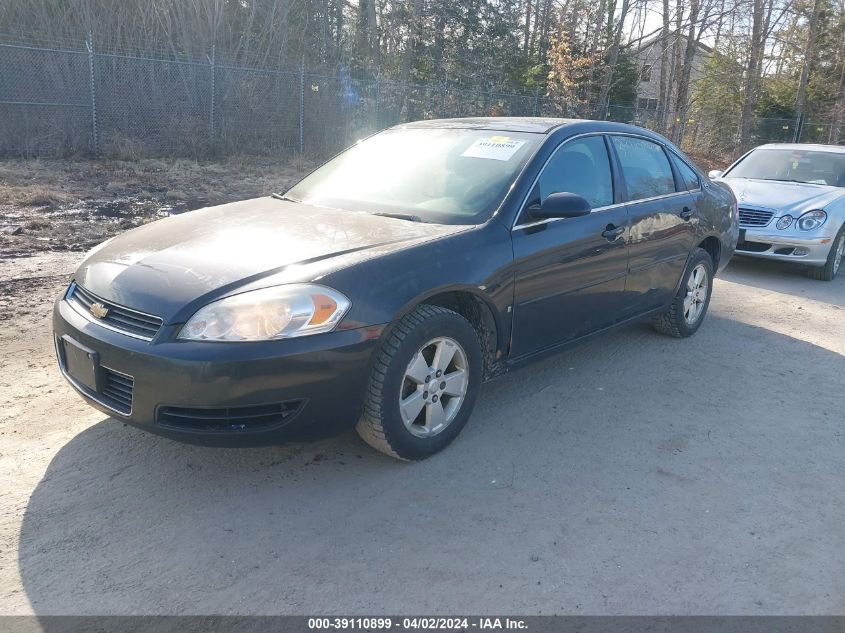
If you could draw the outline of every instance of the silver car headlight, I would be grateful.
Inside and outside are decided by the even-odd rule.
[[[812,210],[800,216],[797,222],[797,227],[803,231],[810,231],[818,228],[824,224],[827,219],[827,214],[822,210]]]
[[[793,221],[793,217],[790,215],[785,215],[780,218],[776,224],[776,228],[780,230],[785,230],[791,225]]]
[[[337,291],[327,287],[309,284],[291,284],[246,292],[221,299],[207,305],[196,312],[181,329],[178,338],[185,340],[222,341],[254,341],[298,337],[330,331],[335,328],[351,306],[349,299]]]

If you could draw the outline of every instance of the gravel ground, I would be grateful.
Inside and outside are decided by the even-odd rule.
[[[88,408],[61,379],[54,363],[49,334],[49,306],[81,254],[58,252],[36,257],[0,260],[0,296],[5,307],[0,339],[0,614],[306,614],[310,613],[727,614],[845,614],[845,394],[845,276],[831,283],[809,281],[793,268],[737,259],[717,282],[708,320],[693,339],[673,341],[637,324],[487,384],[467,428],[450,449],[422,463],[401,464],[369,450],[352,433],[319,443],[260,449],[214,449],[183,445],[129,428]]]

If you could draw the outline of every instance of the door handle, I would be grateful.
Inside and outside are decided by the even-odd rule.
[[[679,214],[680,217],[685,221],[689,221],[693,215],[693,214],[692,210],[688,207],[684,207],[680,213]]]
[[[624,233],[625,229],[624,227],[617,227],[612,224],[608,224],[604,231],[602,232],[602,236],[606,239],[611,242],[615,241]]]

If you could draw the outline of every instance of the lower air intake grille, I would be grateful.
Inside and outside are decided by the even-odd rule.
[[[160,425],[173,428],[217,432],[229,432],[248,431],[279,426],[289,421],[302,407],[304,401],[298,400],[266,405],[222,408],[190,408],[167,406],[158,408],[156,421]]]
[[[134,378],[114,371],[102,366],[102,372],[103,383],[101,389],[101,395],[108,399],[108,404],[122,413],[129,414],[132,409],[132,404],[134,384]]]
[[[741,242],[737,244],[736,250],[740,251],[753,252],[765,252],[771,248],[772,244],[768,243],[754,242]]]

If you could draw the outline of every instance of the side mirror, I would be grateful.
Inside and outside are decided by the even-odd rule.
[[[723,171],[719,170],[710,170],[708,173],[708,177],[711,179],[717,179],[721,177],[723,173]]]
[[[532,216],[539,219],[560,218],[571,218],[589,215],[591,211],[591,204],[583,197],[573,193],[565,192],[551,193],[540,205],[534,204],[528,209]]]

